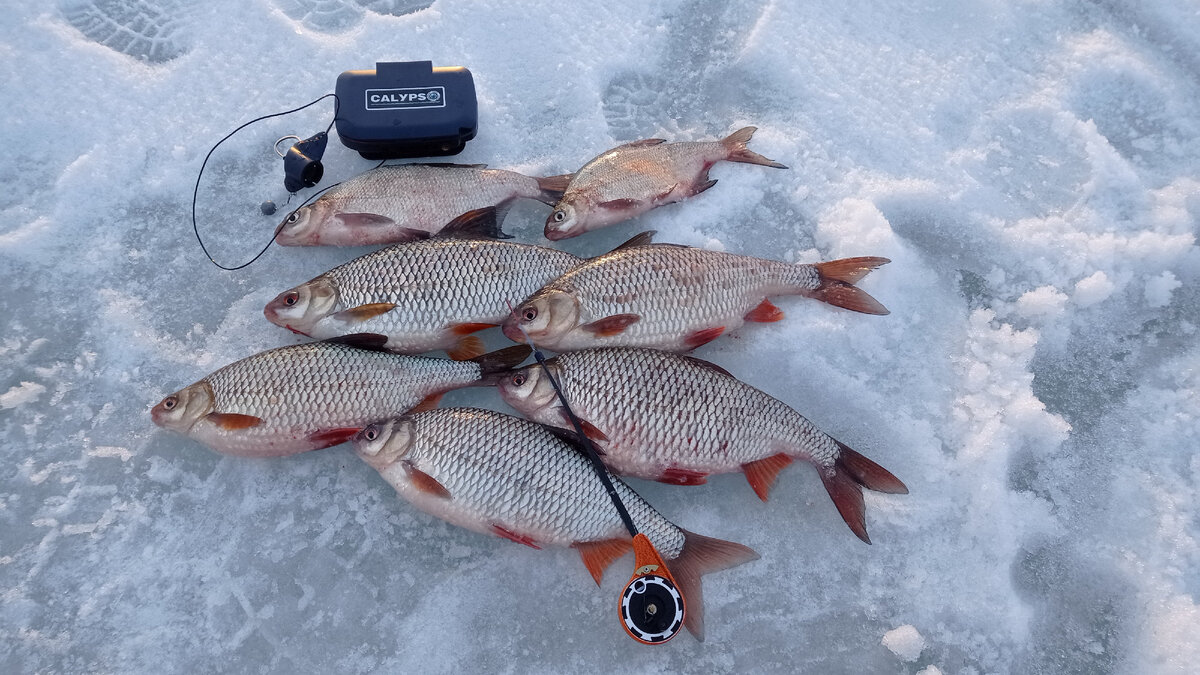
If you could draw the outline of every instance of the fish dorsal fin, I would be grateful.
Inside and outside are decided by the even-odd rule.
[[[649,147],[661,144],[666,142],[665,139],[655,138],[648,139],[642,139],[623,144],[612,149],[612,150],[637,148],[644,147]]]
[[[486,238],[497,239],[510,238],[501,230],[499,214],[497,208],[493,206],[486,207],[469,211],[453,219],[438,232],[438,236],[464,238]]]
[[[654,237],[658,231],[653,230],[649,230],[635,235],[610,251],[610,253],[632,248],[644,246],[651,244]]]
[[[678,357],[693,364],[729,377],[734,377],[731,373],[722,367],[711,362],[692,356],[684,354],[680,354]]]
[[[439,168],[455,168],[478,169],[486,169],[488,164],[469,164],[446,162],[416,162],[394,166],[421,166]]]
[[[336,344],[341,344],[365,350],[385,352],[388,351],[385,347],[388,340],[387,336],[375,333],[355,333],[327,339],[321,342]]]

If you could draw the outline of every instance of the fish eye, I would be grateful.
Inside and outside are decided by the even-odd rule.
[[[299,296],[298,292],[293,291],[285,296],[284,303],[289,306],[293,306],[298,302]]]
[[[377,427],[373,425],[366,427],[363,433],[364,438],[368,441],[373,441],[378,438],[379,434]]]
[[[521,387],[526,381],[526,375],[523,373],[517,373],[512,377],[512,381],[513,385],[517,387]]]
[[[558,210],[553,213],[553,217],[555,222],[562,222],[565,218],[565,214],[562,210]]]
[[[285,223],[292,224],[298,221],[299,217],[299,211],[293,211],[287,219]]]
[[[162,402],[163,408],[167,410],[171,410],[175,408],[178,403],[178,399],[174,396],[169,396]]]
[[[536,308],[532,307],[528,307],[523,311],[522,315],[522,319],[526,322],[530,322],[537,318],[538,312]]]

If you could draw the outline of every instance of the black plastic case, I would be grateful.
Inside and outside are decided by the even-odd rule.
[[[477,102],[472,75],[466,67],[433,67],[431,61],[378,62],[375,70],[356,70],[343,72],[337,79],[336,90],[339,107],[336,122],[337,133],[342,143],[368,159],[381,159],[456,155],[476,133],[478,120]]]

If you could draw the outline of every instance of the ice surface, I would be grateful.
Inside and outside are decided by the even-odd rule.
[[[1200,81],[1200,8],[1194,0],[815,2],[685,0],[593,3],[468,1],[268,0],[225,2],[66,0],[56,3],[8,3],[0,31],[7,161],[1,163],[0,428],[0,672],[334,672],[1191,672],[1200,658],[1200,339]],[[149,406],[226,362],[296,339],[262,319],[261,307],[277,293],[362,251],[273,249],[247,270],[226,274],[203,260],[186,220],[191,189],[204,152],[243,120],[302,104],[332,89],[337,73],[382,59],[425,59],[472,68],[479,88],[481,133],[457,160],[548,174],[569,171],[616,143],[639,137],[712,138],[754,123],[753,149],[793,167],[787,172],[724,163],[711,171],[720,184],[692,201],[562,244],[590,256],[650,227],[662,240],[798,261],[878,254],[894,260],[862,282],[893,314],[875,318],[782,298],[785,322],[749,325],[698,352],[795,407],[828,432],[900,476],[910,496],[867,495],[869,547],[844,527],[813,471],[801,465],[784,470],[768,504],[759,503],[741,476],[717,477],[704,487],[634,486],[680,526],[755,547],[762,560],[706,579],[707,642],[683,636],[663,648],[639,648],[619,630],[613,606],[629,562],[618,563],[598,591],[573,551],[537,551],[457,529],[416,512],[343,447],[275,461],[226,458],[150,424]],[[325,128],[329,107],[253,126],[214,154],[201,189],[200,223],[218,260],[241,263],[262,245],[276,221],[257,213],[264,198],[284,203],[274,139]],[[526,241],[539,241],[544,206],[518,205],[505,228]],[[925,641],[915,661],[905,662],[881,642],[897,626],[911,626]],[[324,157],[330,182],[371,165],[334,142]],[[505,409],[494,392],[471,390],[445,400]]]

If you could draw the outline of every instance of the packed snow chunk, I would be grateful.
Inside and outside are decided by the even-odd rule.
[[[925,668],[919,671],[918,671],[916,675],[943,675],[943,673],[938,667],[933,665],[930,665]]]
[[[1144,291],[1145,299],[1149,307],[1156,308],[1165,307],[1170,303],[1172,292],[1182,285],[1172,272],[1166,271],[1155,277],[1151,277],[1146,280]]]
[[[1097,271],[1091,275],[1081,280],[1075,284],[1073,298],[1076,304],[1081,307],[1089,307],[1104,301],[1109,298],[1115,289],[1115,285],[1103,271]]]
[[[905,624],[885,633],[882,639],[881,643],[903,661],[908,662],[916,661],[927,644],[922,635],[911,625]]]
[[[5,393],[0,395],[0,409],[5,409],[14,408],[23,404],[36,400],[46,389],[44,385],[33,382],[23,381],[17,386],[13,387]]]
[[[1052,318],[1062,314],[1068,300],[1067,296],[1052,286],[1043,286],[1024,294],[1017,300],[1016,309],[1021,315],[1027,318]]]

